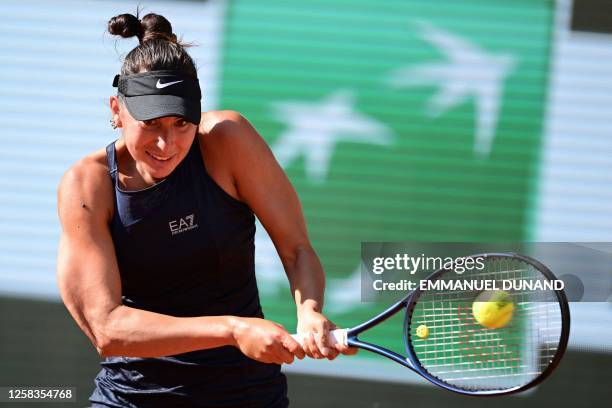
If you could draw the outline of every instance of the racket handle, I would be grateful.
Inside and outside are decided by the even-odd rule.
[[[341,344],[347,346],[348,344],[347,337],[348,329],[336,329],[329,331],[330,335],[329,340],[330,345]],[[299,343],[303,346],[304,342],[304,334],[292,334],[292,337]]]

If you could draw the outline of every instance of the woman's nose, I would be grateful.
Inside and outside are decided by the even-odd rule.
[[[164,152],[168,151],[172,149],[173,137],[173,136],[167,134],[163,134],[163,135],[158,136],[157,142],[157,146],[160,152]]]

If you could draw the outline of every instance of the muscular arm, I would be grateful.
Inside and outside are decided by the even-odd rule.
[[[61,182],[58,193],[58,210],[62,228],[62,234],[59,248],[57,273],[61,296],[67,308],[79,326],[89,338],[102,356],[120,355],[125,356],[150,357],[170,355],[196,350],[235,344],[233,333],[235,319],[228,316],[179,318],[123,306],[121,302],[121,282],[108,224],[112,213],[112,187],[106,167],[94,160],[84,159],[67,172]]]

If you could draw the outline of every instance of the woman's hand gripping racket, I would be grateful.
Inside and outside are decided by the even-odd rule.
[[[474,395],[502,395],[522,391],[539,383],[549,375],[561,360],[567,345],[570,322],[569,309],[566,296],[562,290],[545,289],[497,291],[435,290],[424,291],[417,289],[400,301],[369,321],[349,329],[340,329],[330,332],[330,341],[367,350],[386,357],[414,371],[440,387],[463,394]],[[484,269],[467,269],[461,275],[452,269],[440,269],[428,277],[428,281],[487,280],[507,281],[551,282],[556,279],[550,270],[536,260],[517,254],[496,253],[469,256],[465,258],[482,258]],[[377,345],[359,340],[358,335],[384,321],[402,310],[406,312],[404,323],[405,356]],[[297,341],[301,343],[301,335],[293,335]]]

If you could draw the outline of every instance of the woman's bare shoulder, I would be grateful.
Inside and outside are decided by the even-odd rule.
[[[202,119],[198,130],[198,134],[201,150],[206,166],[207,171],[217,184],[233,197],[240,200],[239,194],[236,188],[236,175],[240,161],[245,159],[245,152],[250,150],[246,147],[253,136],[254,131],[246,119],[239,112],[228,110],[222,111],[210,111],[202,114]]]
[[[219,142],[223,142],[225,138],[230,137],[236,138],[237,136],[241,135],[248,124],[248,122],[239,112],[230,110],[220,110],[216,111],[209,111],[202,114],[201,123],[200,121],[198,132],[205,142],[211,139],[212,143]]]
[[[75,162],[64,174],[58,187],[58,205],[61,210],[62,204],[66,204],[68,196],[73,201],[85,203],[96,203],[96,207],[102,207],[105,211],[112,208],[112,185],[107,162],[105,149],[99,149]]]
[[[64,178],[69,177],[85,177],[91,181],[91,178],[96,179],[104,174],[109,178],[109,168],[107,158],[106,149],[99,149],[76,161],[64,174]]]
[[[254,145],[266,144],[263,139],[251,124],[241,113],[231,110],[223,110],[219,111],[210,111],[202,114],[202,119],[198,131],[201,144],[206,148],[214,150],[226,150],[234,151],[238,149],[251,147]]]

